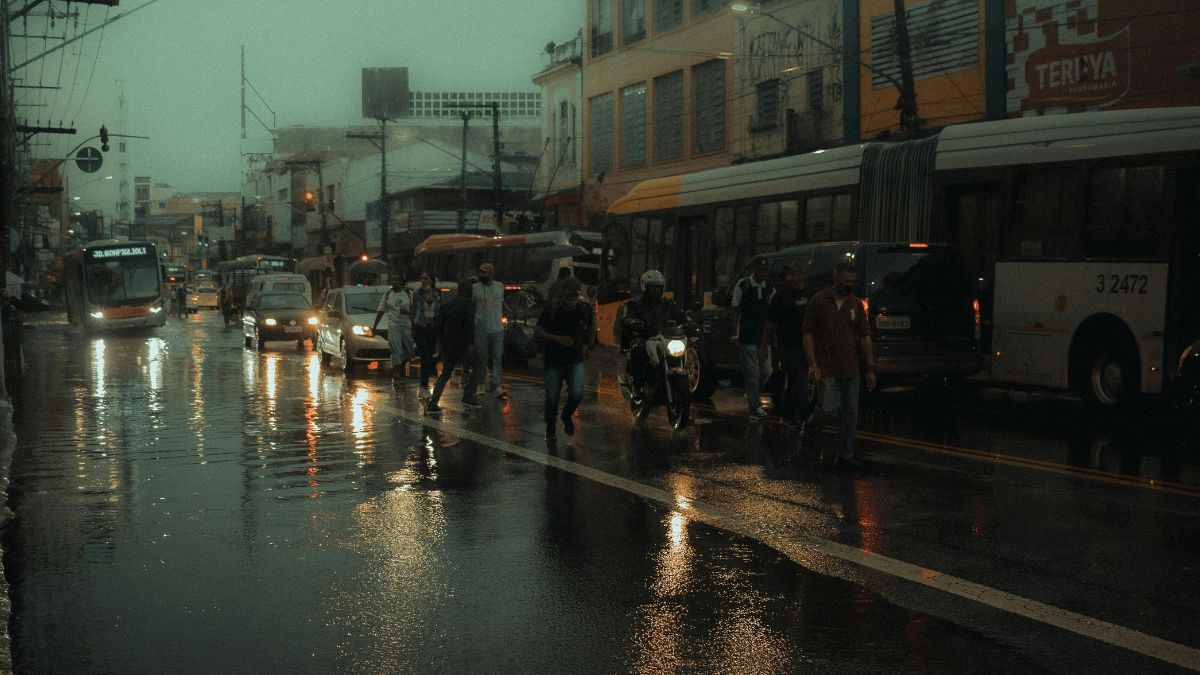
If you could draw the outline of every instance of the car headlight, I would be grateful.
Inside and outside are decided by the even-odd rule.
[[[313,326],[314,326],[318,325],[318,321],[317,317],[313,316],[314,317],[309,317],[307,320],[308,325]]]
[[[103,319],[104,317],[104,312],[102,311],[98,311],[91,313],[90,316],[96,319]]]
[[[684,355],[686,348],[686,344],[684,340],[678,339],[670,339],[667,344],[667,351],[671,357],[680,357]]]
[[[153,314],[157,314],[161,312],[163,308],[160,306],[155,305],[157,306],[153,306],[149,307],[148,311]]]
[[[272,318],[266,318],[263,323],[268,326],[275,326],[278,324],[277,323],[276,319]]]
[[[361,336],[372,336],[372,328],[368,326],[362,325],[354,325],[351,330],[353,334]]]

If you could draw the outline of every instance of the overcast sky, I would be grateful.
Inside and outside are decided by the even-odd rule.
[[[537,91],[530,78],[544,66],[545,44],[571,40],[583,23],[583,0],[262,0],[156,0],[140,11],[146,0],[122,0],[115,9],[54,0],[39,5],[34,13],[71,11],[79,16],[53,22],[41,15],[14,23],[12,33],[73,37],[122,12],[129,16],[15,72],[19,84],[63,87],[59,89],[18,89],[18,116],[29,122],[77,127],[76,136],[40,134],[34,157],[61,157],[105,124],[111,132],[152,137],[148,140],[131,139],[129,177],[147,174],[184,192],[240,190],[240,47],[245,44],[247,78],[263,99],[248,91],[247,104],[269,125],[273,108],[277,126],[361,123],[361,67],[407,66],[412,90],[464,90]],[[73,193],[83,196],[82,208],[112,211],[119,168],[115,141],[104,166],[97,174],[84,174],[71,163],[66,171]],[[14,64],[20,64],[63,41],[35,39],[14,40]],[[127,102],[127,124],[120,121],[118,79],[123,79]],[[264,126],[248,116],[248,137],[269,138]]]

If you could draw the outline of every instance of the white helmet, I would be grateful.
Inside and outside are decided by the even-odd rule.
[[[641,290],[644,292],[649,285],[655,285],[665,289],[665,277],[659,270],[648,270],[642,274],[639,281]]]

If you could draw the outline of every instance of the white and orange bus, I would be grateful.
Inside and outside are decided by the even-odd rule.
[[[949,126],[927,139],[895,143],[868,143],[642,182],[610,207],[609,237],[620,254],[610,271],[613,282],[632,289],[641,270],[657,267],[667,274],[668,288],[687,301],[711,305],[712,292],[726,287],[753,256],[794,245],[836,240],[946,242],[958,246],[975,280],[982,313],[982,346],[989,359],[983,375],[995,382],[1077,392],[1092,403],[1111,408],[1140,394],[1162,393],[1185,348],[1200,335],[1200,107],[1182,107],[1050,115]]]
[[[599,284],[601,261],[605,253],[601,233],[584,231],[546,231],[534,233],[496,236],[447,234],[429,236],[415,250],[413,264],[419,270],[432,273],[439,281],[452,282],[474,275],[480,263],[491,262],[495,269],[495,279],[503,283],[506,290],[515,291],[531,285],[544,300],[550,287],[558,277],[558,271],[565,267],[587,287],[595,288]]]

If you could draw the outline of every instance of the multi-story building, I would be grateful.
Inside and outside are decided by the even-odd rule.
[[[599,226],[608,205],[642,180],[726,165],[733,160],[731,102],[737,94],[732,69],[734,26],[727,2],[716,0],[588,0],[583,55],[584,128],[583,163],[587,213]]]
[[[557,45],[551,43],[546,50],[548,62],[546,67],[533,78],[534,83],[541,87],[546,105],[543,121],[543,135],[547,143],[535,179],[534,188],[541,196],[537,217],[539,226],[545,229],[561,229],[566,230],[582,228],[586,222],[583,209],[582,166],[579,137],[582,126],[582,30],[573,40]]]

